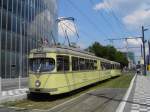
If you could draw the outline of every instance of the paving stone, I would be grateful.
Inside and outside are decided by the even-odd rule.
[[[126,103],[128,104],[126,104],[124,112],[146,112],[150,111],[150,76],[147,76],[137,75],[133,89],[128,100],[129,100],[131,101]]]

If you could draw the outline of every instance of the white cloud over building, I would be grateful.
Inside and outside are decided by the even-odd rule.
[[[103,2],[98,3],[94,6],[94,10],[104,10],[108,11],[108,9],[114,9],[112,10],[116,12],[115,13],[119,14],[122,21],[127,27],[128,29],[132,30],[136,29],[141,26],[143,25],[150,24],[150,0],[103,0]]]

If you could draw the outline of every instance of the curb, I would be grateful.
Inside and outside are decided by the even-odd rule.
[[[26,89],[22,89],[7,91],[3,91],[3,92],[0,96],[0,103],[5,103],[11,101],[15,101],[22,100],[27,98],[27,95],[26,90],[28,89],[24,88]],[[8,94],[4,95],[5,94],[2,94],[7,92],[12,94]],[[16,91],[17,92],[19,93],[17,93],[16,95]],[[19,92],[18,91],[21,91]]]

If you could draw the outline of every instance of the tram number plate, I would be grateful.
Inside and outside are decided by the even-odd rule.
[[[36,58],[46,57],[46,53],[34,53],[33,57]]]

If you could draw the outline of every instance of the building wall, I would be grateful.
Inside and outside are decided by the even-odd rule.
[[[47,38],[51,44],[53,40],[54,37],[57,42],[57,25],[56,21],[57,17],[57,1],[55,0],[0,0],[0,75],[4,78],[11,78],[18,77],[20,74],[23,78],[27,76],[28,67],[28,63],[27,56],[30,50],[34,48],[38,47],[38,41],[42,38]]]

